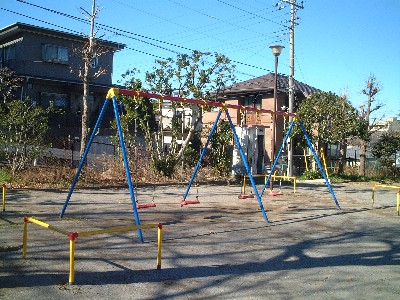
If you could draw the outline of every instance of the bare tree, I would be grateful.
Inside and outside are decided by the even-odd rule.
[[[378,82],[373,74],[370,74],[365,84],[365,88],[361,90],[361,93],[367,96],[367,101],[360,106],[361,129],[359,139],[360,137],[360,162],[359,175],[365,176],[366,172],[366,157],[367,145],[374,130],[376,126],[377,118],[371,118],[371,114],[379,110],[383,106],[375,97],[379,92],[382,88],[380,83]]]
[[[78,66],[77,69],[71,68],[71,72],[76,73],[83,83],[83,104],[81,118],[82,126],[81,130],[80,153],[80,157],[82,157],[86,146],[90,129],[90,116],[89,87],[90,81],[106,73],[107,69],[104,67],[97,67],[98,58],[108,52],[106,48],[101,46],[97,41],[96,37],[97,33],[94,28],[96,18],[101,9],[95,5],[97,1],[93,0],[92,5],[92,12],[91,14],[82,8],[81,9],[85,17],[90,21],[91,27],[90,35],[87,37],[87,41],[81,47],[77,47],[73,49],[74,54],[82,59],[83,63]]]

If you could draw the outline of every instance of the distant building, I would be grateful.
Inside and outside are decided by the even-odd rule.
[[[229,109],[229,113],[236,128],[237,133],[253,174],[261,174],[266,172],[271,163],[272,143],[272,118],[270,114],[258,114],[254,112],[244,111]],[[274,106],[274,83],[275,75],[270,73],[259,77],[235,84],[227,88],[224,99],[226,103],[244,106],[249,106],[260,109],[273,110]],[[278,74],[277,79],[277,104],[276,106],[278,111],[287,111],[289,106],[288,87],[289,76]],[[311,86],[295,80],[294,83],[295,107],[296,109],[302,100],[310,96],[314,93],[321,91]],[[275,155],[280,148],[287,130],[284,118],[281,116],[276,118],[276,130]],[[244,167],[239,151],[235,148],[233,154],[233,174],[239,174],[244,173]],[[216,117],[217,112],[206,113],[203,119],[204,124],[211,124]],[[287,155],[286,147],[282,156]],[[295,157],[294,165],[298,165]]]
[[[164,101],[162,105],[161,112],[160,116],[157,123],[162,125],[164,136],[164,144],[167,145],[171,144],[172,140],[172,129],[173,123],[180,124],[180,127],[178,131],[177,144],[181,145],[186,138],[190,129],[195,122],[198,117],[199,111],[198,106],[189,106],[173,108],[172,102],[168,101]],[[199,124],[195,130],[201,130],[201,124]]]
[[[366,155],[368,159],[374,159],[370,150],[378,141],[381,136],[385,133],[396,132],[400,132],[400,120],[397,119],[397,117],[390,117],[385,120],[376,123],[371,136],[370,141],[368,144],[368,148]],[[350,145],[348,145],[346,155],[347,159],[354,164],[358,165],[358,162],[360,158],[360,147],[357,142],[354,142]],[[400,161],[395,163],[400,164]],[[396,156],[399,157],[399,154]]]
[[[84,64],[77,53],[88,40],[85,36],[20,23],[16,23],[0,29],[0,67],[9,67],[19,76],[24,77],[25,81],[19,93],[21,99],[27,99],[45,108],[52,104],[64,113],[53,115],[50,120],[51,130],[51,135],[60,137],[75,136],[80,137],[83,85],[76,71]],[[113,56],[116,51],[123,49],[126,45],[104,40],[96,40],[102,48],[108,51],[91,63],[91,68],[95,71],[102,67],[105,71],[103,75],[90,80],[90,89],[91,123],[94,124],[105,99],[108,90],[112,85]]]
[[[390,117],[383,121],[379,122],[376,123],[375,127],[375,131],[376,133],[393,132],[400,132],[400,120],[399,120],[395,117]]]

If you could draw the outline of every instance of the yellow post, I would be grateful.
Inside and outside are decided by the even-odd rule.
[[[372,207],[374,204],[374,196],[375,184],[372,188],[372,199],[371,197],[372,203]]]
[[[158,225],[158,248],[157,265],[157,269],[161,269],[161,258],[162,240],[162,225],[160,222]]]
[[[28,220],[25,216],[24,219],[24,224],[23,241],[23,258],[26,258],[27,250],[27,228]]]
[[[296,177],[294,177],[294,193],[296,193]]]
[[[328,179],[329,179],[329,176],[327,168],[326,163],[325,157],[323,149],[321,149],[321,157],[323,161],[325,173]]]
[[[74,281],[74,256],[75,240],[78,236],[78,233],[74,232],[76,233],[69,233],[70,243],[70,267],[69,280],[69,284],[72,285]]]
[[[2,204],[3,212],[5,211],[6,199],[6,186],[7,185],[3,184],[2,189]]]
[[[306,153],[306,149],[305,148],[303,149],[305,164],[307,172],[309,170],[308,165]]]

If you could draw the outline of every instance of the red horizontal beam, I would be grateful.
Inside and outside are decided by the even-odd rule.
[[[223,109],[229,108],[234,109],[245,111],[252,111],[258,113],[266,113],[271,114],[275,113],[271,110],[263,109],[258,109],[253,107],[236,105],[213,101],[203,100],[193,98],[189,98],[177,97],[169,95],[164,95],[146,92],[141,92],[133,90],[119,89],[118,93],[122,95],[126,95],[136,97],[134,96],[140,97],[161,99],[166,100],[178,102],[185,104],[194,104],[207,106],[214,107],[219,107]],[[290,116],[294,117],[297,115],[294,113],[290,113],[283,111],[276,111],[275,114],[278,115]]]

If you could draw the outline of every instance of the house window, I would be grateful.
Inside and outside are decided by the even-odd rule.
[[[46,44],[48,45],[43,45],[42,52],[42,59],[45,61],[55,62],[60,63],[64,63],[64,64],[68,63],[69,57],[69,48],[53,45]]]
[[[243,105],[246,106],[253,107],[257,109],[261,109],[262,107],[261,105],[262,101],[262,97],[259,95],[255,96],[251,95],[252,96],[246,96],[243,100]]]
[[[9,61],[14,60],[15,58],[15,45],[12,45],[2,48],[1,54],[1,58],[0,63],[1,61],[1,67],[7,66]]]
[[[62,94],[50,93],[43,92],[42,94],[41,92],[41,103],[42,107],[46,108],[50,107],[51,103],[56,109],[61,109],[65,110],[69,108],[69,102],[66,94]]]

